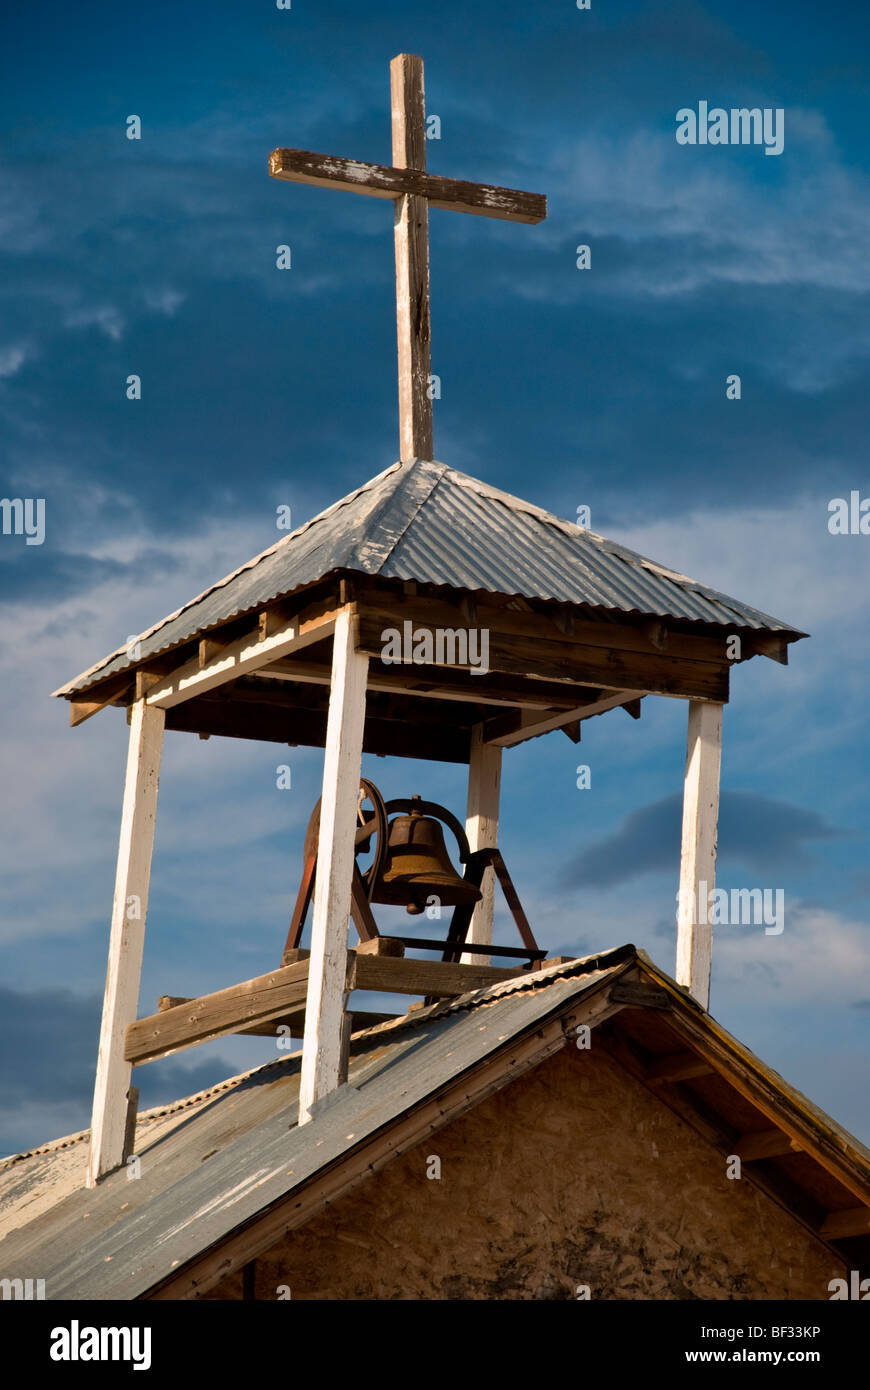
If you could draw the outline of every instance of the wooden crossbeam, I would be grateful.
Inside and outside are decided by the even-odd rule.
[[[752,655],[759,654],[783,665],[788,665],[788,654],[789,638],[780,635],[774,634],[749,637],[748,644]]]
[[[742,1135],[735,1145],[733,1151],[743,1161],[757,1161],[775,1157],[780,1157],[801,1151],[801,1146],[785,1132],[777,1128],[771,1128]]]
[[[633,1008],[668,1011],[672,1008],[672,999],[667,992],[655,986],[632,979],[618,979],[611,988],[610,995],[614,1002]]]
[[[365,955],[354,953],[355,961],[352,988],[385,992],[440,997],[454,996],[527,973],[523,967],[511,968]]]
[[[129,1065],[139,1065],[196,1044],[239,1032],[273,1033],[280,1022],[302,1021],[307,997],[310,956],[298,962],[210,994],[176,1003],[129,1025],[126,1031],[125,1060]],[[346,991],[357,989],[390,993],[438,997],[451,997],[526,973],[522,967],[508,968],[417,960],[353,950],[347,953]]]
[[[870,1235],[870,1206],[861,1206],[852,1209],[830,1212],[818,1230],[822,1239],[833,1240],[847,1239],[858,1236]]]
[[[666,1084],[674,1083],[710,1074],[714,1069],[705,1059],[690,1051],[684,1051],[658,1059],[650,1064],[647,1069],[646,1078],[650,1082]]]
[[[70,701],[70,727],[76,727],[112,703],[116,696],[113,694],[104,698],[93,700],[87,700],[75,698]]]
[[[639,692],[630,690],[603,694],[598,698],[568,710],[530,712],[526,711],[497,716],[484,723],[484,740],[497,747],[511,747],[554,730],[570,727],[584,719],[601,714],[635,700],[640,703]]]
[[[138,1065],[187,1047],[267,1022],[275,1023],[286,1015],[304,1009],[310,961],[306,959],[216,992],[178,1004],[131,1024],[126,1031],[125,1058],[130,1063]]]
[[[583,687],[574,688],[564,683],[512,679],[503,677],[476,676],[471,683],[463,672],[444,668],[414,666],[401,668],[393,672],[371,668],[367,685],[369,691],[468,703],[540,710],[564,709],[569,713],[581,702],[587,690]],[[258,678],[326,685],[330,683],[329,667],[324,664],[289,659],[276,661],[257,671]]]
[[[304,1008],[238,1030],[238,1036],[254,1036],[275,1037],[282,1027],[287,1028],[291,1037],[302,1038],[304,1033]],[[350,1012],[352,1031],[357,1032],[402,1017],[400,1014],[358,1010]],[[162,996],[159,1002],[158,1009],[160,1013],[166,1012],[169,1008],[198,1002],[195,997],[177,996]]]
[[[296,183],[335,189],[394,201],[406,195],[425,198],[431,207],[527,224],[537,224],[547,216],[546,196],[503,187],[469,182],[432,175],[418,169],[386,166],[290,148],[277,148],[270,154],[269,171],[272,177]]]
[[[415,626],[476,627],[508,636],[542,638],[568,645],[596,646],[609,651],[661,655],[664,649],[669,656],[718,664],[728,662],[725,631],[720,637],[666,629],[662,622],[633,624],[628,622],[583,620],[569,608],[565,611],[548,607],[532,610],[499,605],[494,598],[475,599],[473,613],[461,602],[435,594],[402,596],[375,585],[360,583],[355,590],[359,609],[385,619],[385,626],[400,626],[407,619]],[[665,633],[667,641],[655,640],[659,633]]]
[[[199,654],[169,675],[158,680],[147,693],[148,706],[167,709],[239,677],[256,671],[273,661],[305,647],[330,635],[334,629],[336,613],[319,605],[289,620],[268,636],[262,637],[259,624],[255,631],[229,644],[202,665]]]
[[[628,689],[702,701],[726,702],[728,698],[729,673],[727,664],[683,659],[653,652],[649,654],[616,650],[577,643],[512,635],[490,629],[488,645],[488,671],[526,677],[531,672],[550,680],[571,682],[622,692]],[[397,669],[380,661],[384,647],[383,631],[395,627],[395,614],[378,614],[365,607],[359,613],[359,648],[370,655],[373,677],[377,678],[382,671]],[[431,619],[416,630],[427,629],[432,635],[432,651],[437,650],[436,627]],[[416,673],[426,669],[423,664],[414,664],[409,669]],[[473,667],[452,665],[448,669],[472,671]],[[432,671],[443,669],[433,665]]]

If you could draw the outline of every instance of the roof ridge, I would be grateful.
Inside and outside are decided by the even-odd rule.
[[[416,507],[390,546],[387,552],[381,559],[379,569],[386,565],[427,501],[432,497],[448,471],[447,466],[434,460],[424,460],[414,459],[400,463],[400,467],[408,466],[408,472],[405,477],[405,483],[413,476],[413,469],[418,465],[422,465],[441,470],[437,474],[431,486],[423,497],[419,499]],[[386,498],[384,504],[386,506]]]

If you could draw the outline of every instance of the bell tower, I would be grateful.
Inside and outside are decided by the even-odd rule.
[[[55,693],[68,699],[74,727],[111,705],[126,708],[130,733],[87,1178],[91,1186],[126,1160],[135,1126],[133,1067],[232,1032],[274,1037],[279,1028],[303,1039],[297,1122],[307,1124],[346,1080],[348,1035],[384,1017],[349,1012],[349,996],[359,989],[437,1002],[547,966],[497,843],[502,751],[556,731],[578,745],[584,721],[621,709],[637,720],[648,695],[684,700],[688,706],[676,978],[707,1007],[713,928],[696,909],[700,887],[714,887],[722,720],[732,667],[759,654],[786,663],[788,645],[805,634],[534,505],[433,460],[429,364],[428,208],[536,224],[547,214],[542,196],[427,173],[422,61],[402,54],[391,64],[392,166],[373,165],[294,149],[276,149],[269,160],[273,178],[369,195],[392,203],[396,260],[400,460]],[[281,963],[260,976],[193,999],[162,995],[156,1013],[137,1016],[162,745],[165,731],[261,740],[324,749],[322,795],[309,824],[296,903]],[[417,796],[388,802],[362,774],[363,753],[461,764],[469,769],[466,818]],[[378,904],[404,905],[416,916],[432,897],[453,911],[444,936],[381,935],[376,920]],[[503,892],[519,937],[509,946],[492,941],[495,887]],[[396,632],[410,634],[397,660]]]

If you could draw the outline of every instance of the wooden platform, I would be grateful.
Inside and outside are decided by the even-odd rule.
[[[261,976],[197,998],[185,999],[164,995],[158,1013],[131,1023],[126,1032],[125,1059],[136,1066],[200,1043],[236,1033],[274,1037],[280,1025],[289,1026],[292,1035],[301,1035],[305,1014],[309,967],[307,953],[300,952],[300,959]],[[441,998],[454,997],[528,972],[529,966],[503,967],[411,959],[363,947],[347,951],[347,989]],[[355,1028],[367,1027],[392,1015],[366,1013],[353,1015]],[[377,942],[385,948],[392,939],[381,937]]]

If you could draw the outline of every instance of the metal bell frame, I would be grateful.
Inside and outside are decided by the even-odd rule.
[[[361,942],[373,941],[381,935],[371,910],[371,900],[381,880],[386,859],[391,815],[409,814],[415,811],[444,822],[455,835],[464,872],[461,881],[479,893],[486,868],[492,866],[524,946],[510,947],[489,943],[470,943],[466,941],[476,901],[456,905],[445,940],[390,934],[390,938],[409,948],[441,952],[443,962],[457,962],[464,953],[518,958],[537,965],[547,953],[538,946],[500,851],[496,847],[471,851],[464,827],[454,814],[441,805],[414,797],[385,801],[375,784],[364,778],[360,780],[359,823],[356,833],[350,912]],[[304,868],[284,951],[298,950],[314,890],[319,839],[320,799],[311,813],[304,844]],[[372,836],[376,836],[371,866],[363,873],[356,859],[360,854],[370,851]],[[371,811],[362,810],[366,799],[371,803]]]

